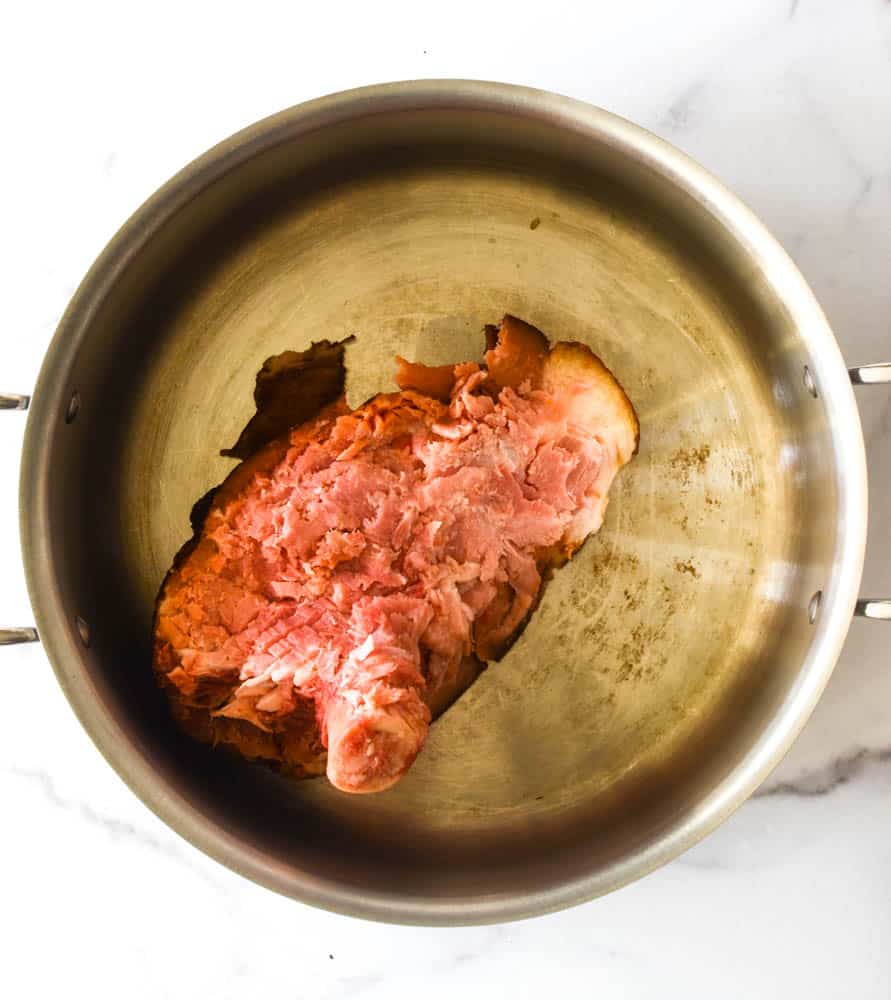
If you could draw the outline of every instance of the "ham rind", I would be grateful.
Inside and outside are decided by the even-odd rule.
[[[424,744],[430,721],[471,684],[487,662],[499,658],[520,633],[541,596],[544,581],[601,525],[612,480],[637,449],[638,425],[632,406],[612,374],[587,347],[573,342],[550,345],[540,330],[507,316],[494,336],[490,328],[485,362],[433,369],[400,360],[397,393],[380,395],[352,412],[341,395],[313,419],[266,443],[238,466],[213,496],[194,540],[180,554],[161,591],[155,621],[155,670],[181,724],[198,739],[230,745],[247,757],[269,760],[297,777],[326,772],[331,783],[347,793],[377,792],[390,786],[407,771]],[[280,378],[283,368],[270,360],[263,370]],[[288,412],[278,401],[277,421]]]

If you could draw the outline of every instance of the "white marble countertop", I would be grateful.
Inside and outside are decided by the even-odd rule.
[[[141,9],[89,0],[73,4],[33,1],[5,12],[0,83],[3,99],[0,372],[3,390],[29,392],[56,322],[88,265],[123,219],[177,168],[222,137],[274,110],[329,91],[385,79],[450,76],[502,79],[556,90],[600,104],[654,130],[696,157],[745,198],[788,248],[812,284],[851,363],[891,359],[891,4],[884,0],[763,0],[588,3],[552,0],[545,6],[454,0],[431,11],[418,3],[228,4],[156,2]],[[583,997],[888,999],[891,987],[891,631],[880,623],[856,621],[830,687],[795,749],[761,792],[700,846],[645,880],[599,901],[548,918],[480,929],[408,929],[368,924],[315,911],[256,887],[213,863],[165,828],[118,780],[75,721],[39,646],[0,650],[5,695],[11,704],[0,731],[0,797],[3,817],[0,859],[0,972],[5,996],[175,997],[424,998],[558,995]],[[891,392],[859,390],[870,461],[872,518],[864,591],[891,595]],[[9,413],[0,422],[0,625],[30,622],[16,530],[16,473],[24,419]],[[39,706],[42,726],[34,728],[29,709]]]

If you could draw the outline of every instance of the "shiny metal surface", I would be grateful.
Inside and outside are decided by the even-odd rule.
[[[40,641],[36,629],[29,627],[21,628],[0,628],[0,646]],[[0,410],[27,410],[31,398],[27,395],[0,393]]]
[[[854,610],[862,565],[867,511],[863,443],[849,375],[819,307],[792,262],[744,206],[687,157],[624,120],[566,98],[497,84],[436,81],[391,85],[338,95],[284,112],[223,143],[173,179],[123,228],[79,288],[47,356],[29,419],[22,477],[22,542],[38,625],[67,696],[101,750],[148,805],[196,845],[249,878],[310,903],[366,917],[420,923],[481,922],[531,916],[609,891],[669,860],[708,832],[748,796],[779,760],[809,715],[832,670]],[[554,579],[522,639],[433,728],[428,746],[405,782],[379,796],[347,797],[318,781],[295,784],[191,743],[174,730],[150,677],[148,641],[154,595],[174,552],[188,535],[189,506],[232,467],[218,456],[250,414],[253,375],[271,353],[356,334],[347,358],[351,402],[390,386],[394,353],[435,363],[480,356],[480,328],[507,311],[523,316],[557,339],[583,339],[602,355],[628,391],[642,422],[641,452],[617,482],[603,531]],[[823,594],[811,624],[808,609],[817,590]],[[87,647],[77,621],[92,624]]]
[[[0,410],[27,410],[30,401],[30,397],[26,395],[0,393]]]
[[[36,629],[32,627],[23,627],[19,628],[0,628],[0,646],[18,644],[39,641],[39,636]]]
[[[849,373],[852,383],[856,385],[871,385],[891,383],[891,363],[878,363],[862,366],[849,368]],[[891,599],[876,599],[862,598],[857,601],[855,608],[855,614],[862,617],[879,620],[891,620]]]
[[[856,605],[855,611],[857,615],[878,620],[891,620],[891,600],[885,599],[859,599]]]
[[[853,383],[865,385],[876,384],[884,384],[891,383],[891,363],[877,363],[868,365],[850,368],[849,372]]]

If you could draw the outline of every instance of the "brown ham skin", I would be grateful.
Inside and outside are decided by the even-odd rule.
[[[258,413],[232,452],[248,456],[195,514],[195,537],[182,549],[162,587],[155,619],[155,670],[180,725],[196,739],[230,747],[248,758],[268,761],[296,778],[324,773],[343,790],[363,793],[388,787],[406,771],[423,745],[428,723],[474,682],[487,661],[499,658],[518,635],[540,597],[543,582],[599,525],[611,478],[636,450],[639,430],[631,403],[606,367],[584,345],[561,343],[552,347],[537,329],[508,315],[494,336],[488,329],[484,369],[471,365],[432,368],[399,360],[397,382],[404,391],[377,397],[351,413],[341,394],[309,421],[294,364],[321,380],[329,399],[332,387],[342,389],[343,347],[324,342],[322,361],[293,353],[289,362],[270,358],[258,379],[257,401],[272,400],[267,414]],[[527,561],[506,551],[490,582],[460,577],[458,606],[473,622],[449,621],[441,601],[453,598],[454,583],[441,593],[429,578],[459,559],[470,559],[461,535],[480,521],[479,497],[467,493],[478,513],[464,521],[453,511],[455,490],[440,491],[442,511],[460,527],[448,553],[413,541],[394,554],[380,538],[331,524],[332,532],[306,550],[317,568],[280,579],[289,559],[271,552],[264,534],[289,508],[259,500],[315,448],[340,456],[334,466],[342,472],[351,461],[367,478],[382,470],[409,476],[420,496],[437,486],[436,475],[448,473],[450,460],[500,502],[512,478],[496,489],[485,451],[472,443],[485,432],[489,450],[498,439],[526,444],[510,426],[539,418],[570,435],[541,445],[525,472],[518,466],[520,512],[548,507],[548,489],[562,511],[557,521],[532,526],[526,534]],[[270,679],[281,662],[300,661],[302,635],[339,645],[339,666],[313,669],[304,683],[299,663],[283,682]],[[357,581],[359,588],[328,623],[294,626],[288,615],[330,605],[330,595]],[[364,653],[348,611],[364,613],[381,649]],[[567,494],[567,484],[581,469],[588,477],[585,496]],[[357,495],[330,516],[341,520],[373,487],[360,484]],[[301,424],[282,435],[291,412],[300,413]],[[375,555],[387,549],[390,569],[381,569]],[[423,565],[416,573],[405,566],[421,552]],[[405,586],[387,582],[387,572],[405,577]],[[306,583],[325,592],[320,598],[307,597]],[[296,475],[292,486],[298,494],[307,481]],[[525,523],[510,511],[506,524]],[[372,573],[365,593],[361,573]],[[428,464],[421,476],[418,454]],[[499,424],[501,409],[512,418]],[[345,479],[332,479],[334,493]]]
[[[489,383],[494,387],[517,387],[525,380],[535,383],[540,375],[549,347],[548,341],[538,328],[507,314],[499,327],[487,327],[487,342],[492,341],[484,356],[484,362],[491,378]],[[403,390],[413,390],[447,403],[451,397],[455,382],[455,365],[432,366],[410,362],[397,356],[396,384]]]
[[[454,383],[454,365],[431,366],[410,362],[397,355],[397,371],[394,379],[401,389],[415,391],[445,403],[449,403]]]

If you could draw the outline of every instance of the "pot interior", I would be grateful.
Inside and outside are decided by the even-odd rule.
[[[202,843],[237,845],[239,869],[298,897],[370,915],[433,920],[481,914],[487,905],[517,915],[611,888],[656,860],[667,835],[691,822],[699,803],[730,774],[789,697],[818,628],[807,621],[810,595],[828,585],[836,541],[835,451],[823,405],[803,384],[803,365],[819,372],[770,279],[700,204],[613,143],[574,133],[557,120],[490,109],[398,110],[312,125],[288,115],[192,170],[188,201],[169,189],[154,204],[153,219],[176,207],[142,239],[131,226],[121,240],[140,249],[109,278],[100,297],[88,280],[66,321],[79,339],[68,369],[46,373],[80,395],[77,418],[66,424],[61,407],[47,430],[53,516],[45,529],[67,625],[79,615],[91,628],[83,666],[58,664],[93,734],[116,725],[142,763],[132,783],[163,813],[170,800],[189,803],[180,831]],[[641,452],[616,481],[603,530],[555,577],[521,639],[433,726],[427,747],[403,782],[380,796],[348,797],[319,780],[295,784],[178,734],[152,681],[149,643],[154,597],[177,549],[190,536],[189,509],[233,464],[220,456],[251,414],[254,375],[269,354],[355,334],[347,356],[350,402],[391,389],[394,354],[437,364],[481,357],[482,327],[508,311],[528,320],[553,338],[585,341],[610,365],[639,411]]]

